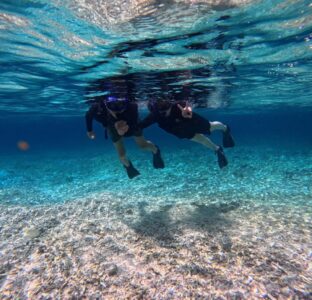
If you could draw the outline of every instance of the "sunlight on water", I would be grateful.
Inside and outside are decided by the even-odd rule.
[[[2,1],[0,8],[1,72],[0,79],[1,110],[7,112],[38,112],[43,109],[49,114],[65,112],[74,115],[80,114],[85,108],[86,90],[90,90],[89,85],[96,80],[118,75],[132,74],[136,78],[143,78],[152,74],[148,85],[157,89],[161,83],[158,76],[170,71],[187,71],[191,74],[187,79],[178,75],[175,86],[178,90],[187,82],[194,91],[218,91],[200,96],[205,107],[228,107],[239,111],[284,106],[297,106],[311,107],[311,47],[312,9],[308,1],[170,1],[162,3],[150,0],[89,1],[85,0],[63,1],[20,1],[13,5],[11,1]],[[147,99],[138,95],[137,101],[143,101]],[[148,93],[141,88],[141,95]],[[21,100],[18,104],[13,100],[17,98]]]

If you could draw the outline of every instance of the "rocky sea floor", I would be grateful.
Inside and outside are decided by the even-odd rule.
[[[289,151],[277,151],[271,148],[238,148],[227,150],[230,165],[224,170],[218,170],[213,154],[207,154],[200,148],[183,148],[179,151],[167,151],[164,146],[165,170],[152,170],[149,154],[141,154],[131,161],[141,170],[141,176],[129,182],[113,154],[106,154],[110,159],[103,159],[102,154],[84,158],[73,155],[48,156],[35,159],[31,156],[16,157],[13,164],[8,157],[0,163],[0,299],[312,299],[312,150]]]

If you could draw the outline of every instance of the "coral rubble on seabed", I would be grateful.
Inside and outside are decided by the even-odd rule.
[[[162,199],[155,198],[145,202],[140,200],[135,204],[130,204],[107,193],[97,193],[86,199],[81,199],[60,205],[27,207],[19,206],[1,206],[0,215],[0,299],[72,299],[275,299],[284,299],[288,298],[311,299],[312,281],[312,221],[312,199],[306,201],[306,205],[293,205],[289,204],[274,206],[244,199],[216,204],[209,204],[209,199],[187,203],[183,201],[168,205],[159,204]]]

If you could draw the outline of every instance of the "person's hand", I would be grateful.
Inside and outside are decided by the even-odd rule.
[[[92,139],[95,139],[96,136],[94,132],[93,131],[89,131],[88,133],[87,131],[87,135],[90,139],[94,140]]]
[[[179,104],[177,104],[178,107],[181,111],[183,117],[186,118],[190,118],[188,119],[192,118],[192,107],[187,103],[189,102],[186,102],[186,106],[184,107],[183,107]]]
[[[115,127],[119,135],[123,136],[129,129],[129,127],[126,121],[122,120],[115,122]]]

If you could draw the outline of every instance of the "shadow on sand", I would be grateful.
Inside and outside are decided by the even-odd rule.
[[[232,222],[227,218],[226,214],[231,211],[239,208],[240,203],[236,202],[206,205],[197,203],[161,206],[157,210],[149,208],[149,204],[145,202],[140,202],[137,207],[133,207],[131,210],[131,215],[122,219],[123,222],[137,233],[143,237],[147,237],[152,239],[158,244],[163,247],[176,247],[178,237],[182,235],[184,230],[189,230],[198,231],[213,235],[221,235],[222,243],[224,246],[225,250],[231,247],[229,238],[226,233],[226,228],[232,226]],[[133,210],[137,212],[137,216],[132,214]]]

